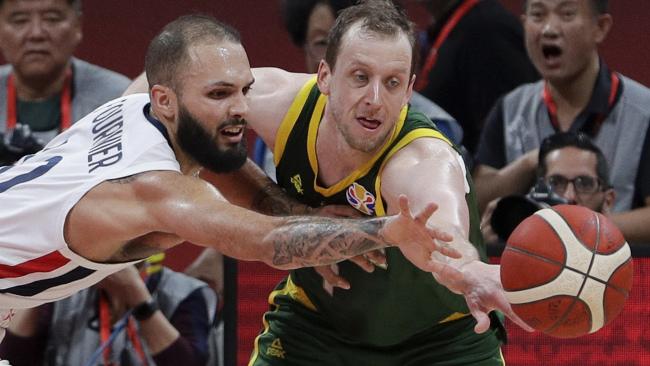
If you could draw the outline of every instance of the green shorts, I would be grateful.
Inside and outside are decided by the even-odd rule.
[[[356,343],[341,337],[325,318],[296,299],[295,294],[281,290],[272,296],[271,310],[264,315],[264,330],[256,339],[249,366],[334,366],[338,365],[371,366],[427,366],[431,365],[448,366],[463,365],[486,366],[501,366],[506,365],[500,350],[501,342],[497,336],[497,328],[490,329],[485,334],[476,334],[473,330],[476,321],[470,316],[438,325],[417,334],[399,344],[390,346],[378,346]],[[277,287],[282,288],[283,284]]]

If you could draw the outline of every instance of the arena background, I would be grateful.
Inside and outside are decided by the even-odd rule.
[[[151,38],[168,22],[180,15],[195,11],[211,14],[240,30],[252,67],[275,66],[295,71],[303,71],[303,59],[300,51],[291,44],[280,20],[279,0],[195,0],[173,1],[139,0],[135,1],[117,0],[112,1],[84,0],[84,39],[76,54],[82,58],[133,77],[142,70],[146,47]],[[611,11],[614,16],[614,26],[601,51],[610,67],[646,85],[650,85],[650,34],[646,19],[650,13],[650,2],[643,0],[610,0]],[[428,22],[428,15],[412,0],[402,0],[413,20],[421,27]],[[501,0],[507,7],[518,15],[521,10],[522,0]]]
[[[149,41],[166,23],[180,15],[190,12],[202,12],[211,14],[240,29],[252,66],[276,66],[295,71],[303,70],[303,59],[300,51],[291,44],[282,26],[276,0],[204,0],[162,1],[147,0],[127,1],[121,0],[111,1],[85,0],[84,5],[84,39],[76,55],[89,61],[134,77],[142,70],[145,51]],[[650,365],[650,328],[648,324],[647,305],[650,301],[650,259],[645,258],[645,248],[634,248],[635,260],[635,274],[633,291],[622,315],[612,324],[596,334],[573,340],[560,341],[538,334],[527,334],[510,326],[510,344],[503,349],[509,365]],[[266,309],[267,294],[284,274],[257,263],[239,263],[228,259],[226,269],[227,275],[225,316],[226,322],[226,366],[245,365],[250,354],[253,338],[261,328],[261,315]],[[609,1],[615,21],[614,27],[601,52],[611,68],[650,86],[650,30],[646,19],[650,12],[650,1],[644,0]],[[170,267],[181,269],[195,257],[200,250],[186,243],[174,250],[167,256]],[[405,2],[410,16],[421,28],[428,20],[424,11],[411,0]],[[502,0],[504,4],[516,14],[521,11],[521,0]]]

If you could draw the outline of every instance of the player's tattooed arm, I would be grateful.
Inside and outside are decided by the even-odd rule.
[[[410,212],[408,199],[402,195],[399,199],[400,213],[395,215],[371,219],[342,219],[322,217],[284,218],[284,222],[270,231],[264,238],[265,244],[273,248],[273,254],[269,253],[268,263],[276,267],[288,269],[303,266],[314,266],[330,264],[372,250],[388,246],[398,246],[407,259],[424,271],[434,271],[439,267],[431,261],[431,252],[438,251],[447,256],[457,258],[462,256],[457,250],[445,244],[454,238],[447,233],[427,225],[428,220],[437,208],[436,203],[430,203],[421,211],[415,215]]]
[[[311,209],[290,196],[280,187],[273,182],[256,164],[249,160],[239,170],[229,173],[217,174],[209,175],[204,173],[204,177],[213,184],[228,201],[239,206],[272,216],[303,215],[311,213]]]
[[[312,209],[308,206],[299,202],[291,197],[280,187],[269,179],[264,185],[257,193],[253,199],[251,208],[256,211],[269,215],[277,216],[284,215],[303,215],[310,214]]]
[[[273,243],[274,252],[271,264],[276,267],[286,267],[290,268],[331,264],[353,256],[359,255],[368,251],[385,247],[389,245],[388,240],[382,233],[386,220],[381,218],[366,220],[341,220],[325,218],[306,219],[302,218],[291,218],[285,225],[271,233],[269,238]]]

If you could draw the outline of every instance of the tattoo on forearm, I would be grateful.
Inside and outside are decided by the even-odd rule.
[[[256,211],[270,215],[276,216],[287,215],[305,214],[307,210],[307,206],[291,198],[282,188],[271,182],[264,187],[264,188],[257,193],[253,200],[252,207]]]
[[[376,249],[388,246],[380,233],[381,229],[386,221],[381,218],[369,220],[354,220],[323,218],[316,218],[306,219],[291,219],[287,225],[277,229],[272,238],[274,246],[273,264],[277,266],[292,264],[303,266],[313,266],[330,264]]]

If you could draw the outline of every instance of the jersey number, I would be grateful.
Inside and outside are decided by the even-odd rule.
[[[19,184],[30,181],[39,177],[45,174],[50,170],[62,160],[62,156],[55,156],[46,160],[43,164],[38,166],[29,172],[14,177],[6,181],[0,183],[0,194],[11,188]],[[3,173],[9,170],[12,166],[0,168],[0,173]]]

